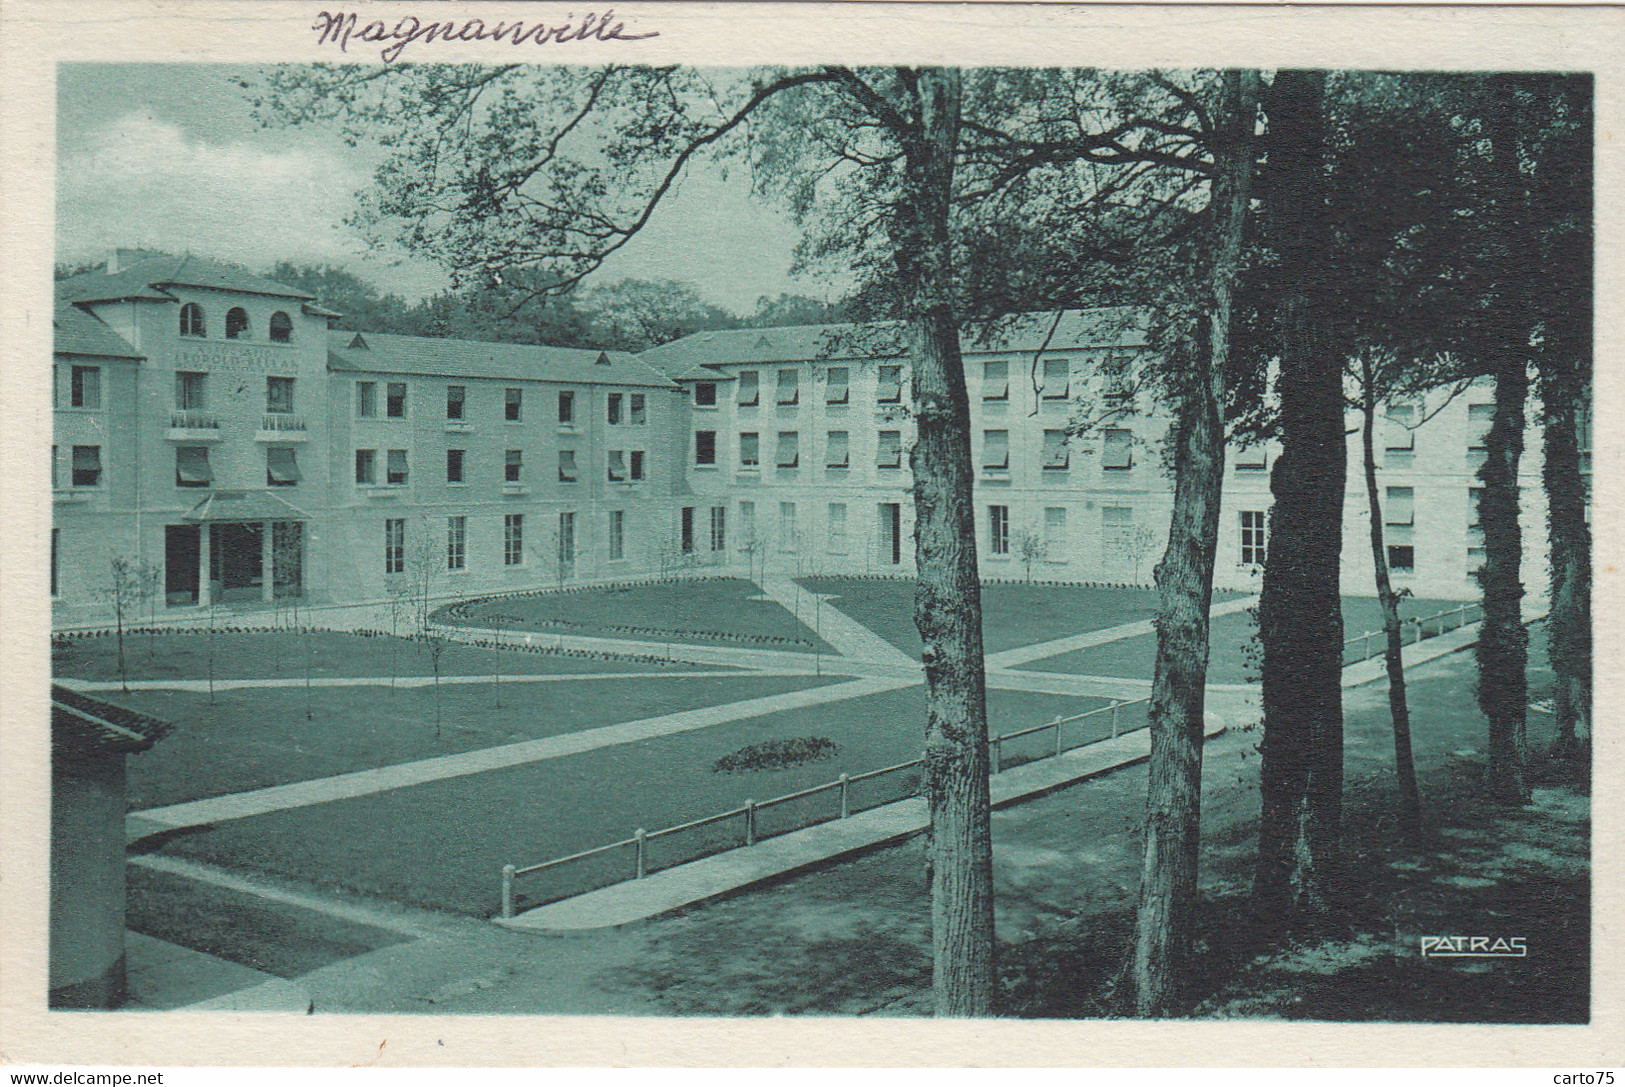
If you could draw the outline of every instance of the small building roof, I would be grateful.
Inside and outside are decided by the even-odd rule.
[[[902,322],[876,322],[867,324],[811,325],[698,332],[644,352],[637,357],[679,381],[710,380],[729,376],[711,366],[899,358],[908,351]],[[966,325],[961,332],[961,350],[968,355],[1042,350],[1052,352],[1109,347],[1143,346],[1147,341],[1145,312],[1132,307],[1105,307],[1094,309],[1053,312],[1016,315],[983,325]]]
[[[670,388],[674,384],[662,373],[628,353],[568,348],[333,330],[329,334],[329,369],[338,371],[395,373],[447,377],[506,379]]]
[[[219,490],[212,492],[189,511],[181,515],[183,520],[195,522],[219,522],[308,520],[311,515],[295,506],[280,495],[268,490]]]
[[[53,311],[53,354],[128,359],[140,359],[144,357],[130,344],[100,319],[72,304],[58,300]]]
[[[51,684],[52,754],[59,758],[83,757],[88,755],[130,753],[146,750],[172,730],[173,726],[164,720],[91,697],[58,684]]]
[[[114,272],[92,271],[57,283],[58,297],[78,302],[91,302],[136,299],[171,302],[178,300],[165,288],[192,287],[313,301],[315,296],[250,272],[241,266],[190,255],[176,256],[154,252],[120,250],[120,267]]]

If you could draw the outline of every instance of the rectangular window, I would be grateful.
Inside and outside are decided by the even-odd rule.
[[[826,394],[826,403],[833,405],[847,404],[849,400],[849,368],[844,366],[830,366],[827,371]]]
[[[448,449],[446,456],[446,479],[448,483],[459,484],[464,482],[464,470],[465,450],[459,449]]]
[[[51,460],[50,464],[51,472],[51,483],[53,491],[59,490],[59,447],[53,443],[51,450]]]
[[[847,506],[843,503],[830,503],[828,507],[828,553],[835,555],[843,555],[847,553]]]
[[[1070,359],[1045,359],[1043,366],[1043,376],[1042,399],[1047,400],[1064,400],[1070,397]]]
[[[623,450],[610,450],[607,454],[607,477],[609,482],[621,482],[626,480],[625,454]]]
[[[267,461],[266,482],[268,487],[281,487],[296,486],[302,478],[296,460],[296,450],[290,446],[266,446]]]
[[[522,475],[522,450],[510,449],[505,451],[505,483],[517,483],[521,481]]]
[[[1009,384],[1008,375],[1009,365],[1007,361],[986,361],[983,366],[982,399],[986,401],[1006,401],[1009,397]]]
[[[294,412],[294,379],[289,377],[267,377],[267,402],[266,413],[271,414],[290,414]]]
[[[1234,468],[1238,471],[1263,471],[1266,467],[1266,446],[1261,442],[1256,442],[1251,445],[1236,451],[1234,458]]]
[[[717,403],[717,386],[715,382],[697,382],[695,386],[694,399],[695,406],[710,408],[715,407]]]
[[[1067,547],[1066,532],[1067,511],[1065,507],[1045,507],[1045,557],[1052,562],[1066,562]]]
[[[1069,468],[1069,452],[1067,435],[1064,430],[1045,429],[1044,433],[1042,465],[1044,469],[1063,470]]]
[[[847,431],[829,431],[827,437],[826,466],[830,468],[847,468],[849,464],[849,443]]]
[[[1266,511],[1240,511],[1240,561],[1242,565],[1260,567],[1264,565],[1267,557],[1266,538]]]
[[[1109,429],[1104,432],[1102,466],[1105,470],[1127,470],[1133,467],[1132,446],[1132,431],[1125,429]]]
[[[1415,557],[1413,545],[1387,545],[1387,560],[1390,571],[1396,574],[1409,574],[1414,572]]]
[[[1132,561],[1134,530],[1134,511],[1132,507],[1107,506],[1102,508],[1102,530],[1101,541],[1103,563],[1121,570],[1124,564]]]
[[[465,568],[466,539],[466,517],[461,515],[447,517],[447,570],[461,570]]]
[[[756,406],[759,402],[759,375],[757,371],[743,371],[739,374],[737,396],[737,403],[741,406]]]
[[[355,454],[355,482],[360,485],[374,485],[376,481],[376,450],[370,449],[356,449]]]
[[[902,457],[901,432],[893,430],[884,430],[877,433],[877,467],[884,469],[895,469],[900,467]]]
[[[60,529],[53,528],[51,535],[50,574],[50,594],[53,598],[59,595],[58,566],[59,540]]]
[[[461,385],[447,385],[446,416],[448,420],[460,421],[464,419],[465,415],[466,387]]]
[[[1415,438],[1413,427],[1416,420],[1416,409],[1409,405],[1389,405],[1386,410],[1386,424],[1385,428],[1386,450],[1394,452],[1409,452],[1414,450]]]
[[[404,418],[406,414],[407,387],[405,383],[390,382],[386,386],[386,417],[391,418]]]
[[[630,480],[639,481],[644,479],[644,450],[631,450],[630,455]]]
[[[386,483],[390,485],[406,485],[408,481],[408,462],[407,451],[403,449],[390,449],[387,454],[386,475]]]
[[[1469,488],[1468,513],[1468,529],[1473,530],[1481,529],[1481,501],[1484,489],[1480,487]]]
[[[711,551],[715,552],[724,550],[726,543],[726,506],[712,506],[710,517],[710,535]]]
[[[646,425],[647,421],[646,404],[646,394],[629,394],[629,424],[634,425]]]
[[[990,471],[1007,471],[1009,467],[1009,438],[1007,430],[985,430],[983,434],[983,467]]]
[[[797,432],[778,432],[778,439],[776,465],[780,468],[796,468],[799,464],[799,445]]]
[[[177,487],[207,487],[213,480],[207,446],[183,446],[177,446],[176,455],[175,481]]]
[[[716,431],[698,431],[695,435],[695,464],[701,466],[714,466],[716,462]]]
[[[988,506],[989,520],[989,535],[990,553],[996,555],[1008,555],[1010,548],[1010,530],[1009,507],[1001,505]]]
[[[386,575],[392,575],[404,572],[405,536],[405,528],[406,522],[404,518],[390,518],[385,520],[384,562]]]
[[[740,501],[739,506],[739,523],[741,530],[738,535],[741,549],[754,551],[759,543],[756,537],[755,503],[751,501]]]
[[[557,558],[561,567],[565,567],[575,562],[575,514],[572,510],[559,512],[557,547]]]
[[[759,435],[754,432],[742,432],[740,436],[740,468],[757,468],[759,464]]]
[[[181,411],[201,411],[207,409],[207,382],[208,374],[204,372],[176,372],[175,407]]]
[[[557,404],[557,416],[559,425],[572,425],[574,421],[574,402],[575,396],[574,391],[558,391]]]
[[[625,524],[624,511],[618,510],[609,511],[608,552],[608,559],[613,560],[622,560],[625,556]]]
[[[778,373],[776,403],[782,406],[795,405],[799,400],[799,372],[795,369],[780,369]]]
[[[1406,526],[1414,524],[1414,487],[1395,487],[1391,486],[1386,488],[1386,497],[1384,515],[1385,524],[1392,526]]]
[[[524,514],[505,514],[504,519],[503,554],[505,566],[523,566],[524,545],[523,540]]]
[[[1125,356],[1109,353],[1100,360],[1103,395],[1108,402],[1119,404],[1133,396],[1134,391],[1129,359]]]
[[[877,372],[877,403],[898,403],[901,399],[901,365],[880,365]]]
[[[1468,409],[1468,449],[1475,451],[1486,450],[1488,434],[1493,422],[1495,407],[1491,404],[1471,404]]]
[[[683,507],[681,511],[680,538],[680,545],[683,553],[690,553],[694,551],[694,507]]]
[[[574,450],[560,450],[558,458],[558,476],[560,482],[573,483],[578,482],[578,474]],[[636,473],[633,478],[637,478]]]
[[[798,546],[797,515],[795,502],[780,502],[779,549],[784,552],[795,552]]]
[[[77,445],[72,448],[72,474],[71,481],[73,487],[94,487],[99,485],[102,469],[99,446]]]
[[[75,408],[101,408],[100,378],[100,368],[93,366],[73,366],[71,370],[70,405]]]
[[[376,383],[371,381],[357,381],[356,386],[356,417],[361,418],[375,418],[377,414],[376,391]]]
[[[523,407],[523,389],[516,387],[505,388],[504,401],[505,420],[509,422],[521,422]]]
[[[620,424],[622,420],[624,394],[616,393],[610,393],[607,397],[607,423],[612,424]]]

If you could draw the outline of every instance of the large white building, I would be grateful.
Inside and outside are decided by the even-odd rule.
[[[337,331],[318,299],[229,265],[188,257],[119,250],[105,269],[58,283],[54,361],[52,594],[59,626],[101,621],[112,559],[135,559],[158,571],[161,607],[259,606],[287,594],[315,603],[381,600],[405,577],[429,577],[436,595],[470,594],[672,573],[691,566],[794,573],[911,573],[913,563],[908,362],[895,326],[811,326],[698,333],[639,355]],[[983,576],[1146,584],[1164,543],[1173,490],[1160,455],[1169,420],[1137,385],[1148,347],[1140,317],[1132,310],[1106,309],[1035,317],[964,338]],[[1482,552],[1472,507],[1492,389],[1386,406],[1378,441],[1389,557],[1396,583],[1426,597],[1471,598]],[[1267,546],[1269,447],[1230,452],[1216,579],[1220,587],[1256,588]],[[1343,552],[1345,592],[1373,591],[1356,419],[1352,420]],[[1526,585],[1538,593],[1546,578],[1538,432],[1531,430],[1523,464]]]

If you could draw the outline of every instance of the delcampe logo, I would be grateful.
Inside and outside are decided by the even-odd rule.
[[[1527,957],[1526,938],[1521,936],[1504,937],[1446,935],[1442,936],[1423,936],[1419,939],[1422,958],[1437,957]]]

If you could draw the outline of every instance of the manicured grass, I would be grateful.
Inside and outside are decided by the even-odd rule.
[[[206,679],[212,670],[216,678],[304,678],[308,659],[312,678],[433,674],[429,643],[418,640],[340,632],[297,633],[282,631],[245,633],[166,633],[125,635],[125,652],[129,680]],[[690,666],[627,660],[611,660],[514,649],[492,649],[446,643],[440,662],[441,675],[575,674],[602,671],[679,671]],[[53,674],[87,681],[118,681],[117,641],[114,635],[100,635],[52,644]],[[546,648],[549,639],[538,634],[536,644]]]
[[[523,766],[228,823],[172,841],[165,851],[220,863],[257,869],[417,904],[487,916],[499,907],[499,872],[504,863],[529,864],[628,837],[638,825],[651,831],[813,785],[920,757],[924,691],[917,687],[761,717]],[[801,737],[825,737],[841,747],[837,758],[783,769],[727,774],[712,769],[717,758],[751,744]],[[1104,701],[995,691],[988,696],[993,730],[1008,731],[1104,705]],[[540,898],[576,890],[631,872],[631,852],[623,850],[527,885]],[[685,859],[712,841],[739,840],[742,819],[724,825],[650,843],[650,864],[657,867]],[[897,780],[853,787],[854,807],[868,806],[911,784]],[[1068,745],[1110,730],[1103,714],[1067,736]],[[834,792],[798,803],[802,814],[835,808]],[[797,811],[762,812],[762,833],[787,824]],[[1037,737],[1030,753],[1011,745],[1012,762],[1048,748],[1048,737]]]
[[[656,643],[669,642],[808,652],[832,650],[779,603],[761,598],[761,589],[749,580],[734,578],[697,578],[690,580],[641,584],[633,586],[479,599],[437,611],[437,621],[503,629],[617,638]]]
[[[1155,635],[1147,634],[1024,664],[1023,669],[1085,675],[1099,675],[1150,680],[1153,674],[1156,646]],[[1255,621],[1250,614],[1243,612],[1219,616],[1210,625],[1211,647],[1207,680],[1213,683],[1244,683],[1258,680],[1259,663]],[[1373,598],[1344,597],[1343,604],[1345,639],[1367,631],[1380,631],[1382,622],[1379,603]],[[1406,598],[1400,602],[1401,617],[1427,616],[1458,605],[1457,601]],[[1373,638],[1374,649],[1381,639]]]
[[[441,685],[441,733],[435,737],[435,689],[365,686],[312,689],[308,720],[304,687],[219,691],[212,706],[202,692],[155,691],[116,696],[117,702],[176,723],[177,729],[153,749],[129,758],[127,794],[131,811],[545,737],[696,708],[819,686],[835,680],[816,677],[759,677],[743,673],[738,677],[665,676],[535,683]]]
[[[989,654],[1150,618],[1155,613],[1156,593],[1151,589],[994,583],[982,586],[984,650]],[[915,584],[912,580],[833,577],[804,577],[797,581],[811,592],[835,595],[832,606],[918,660],[922,645],[913,618]],[[1241,594],[1215,592],[1215,604]]]

